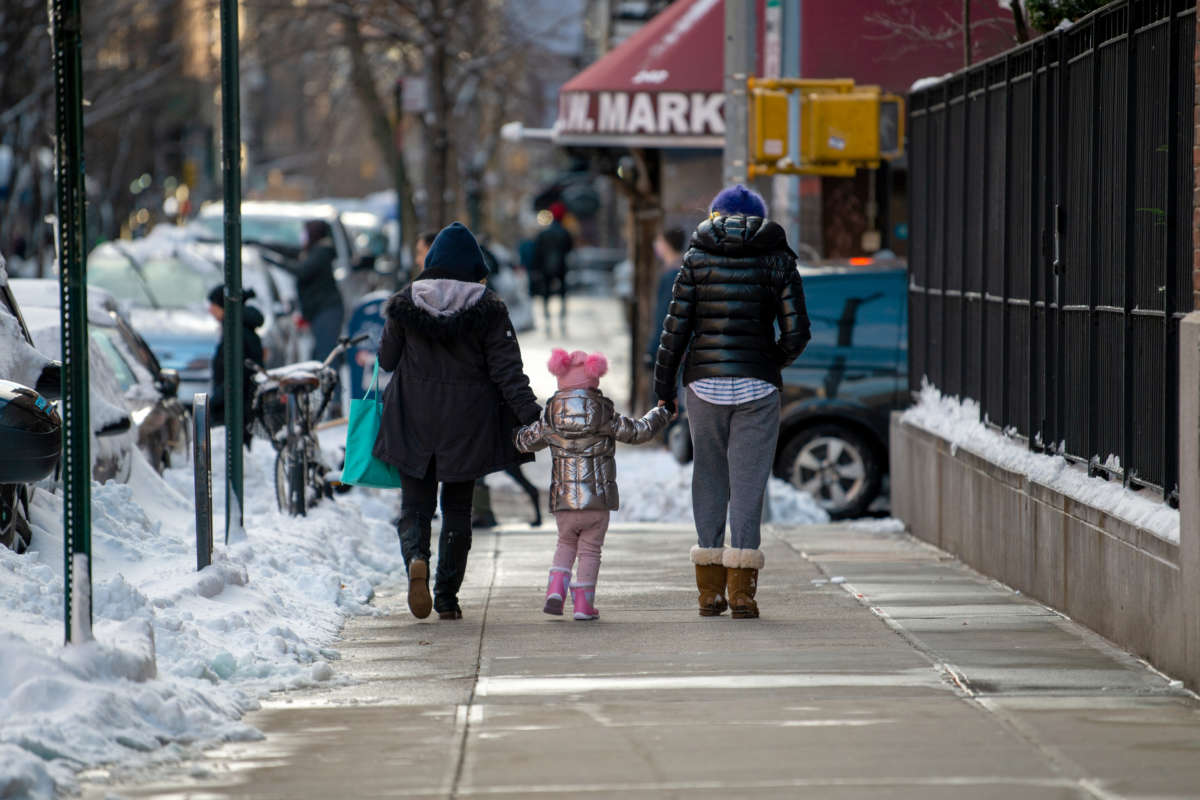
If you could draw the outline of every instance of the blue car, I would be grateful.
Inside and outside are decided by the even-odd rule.
[[[905,408],[910,400],[907,373],[907,271],[903,262],[856,260],[852,263],[800,267],[813,336],[802,356],[783,373],[781,428],[776,453],[775,474],[812,495],[833,519],[853,518],[865,514],[881,493],[888,466],[888,422],[891,411]],[[671,450],[682,464],[692,459],[685,410],[667,435]]]

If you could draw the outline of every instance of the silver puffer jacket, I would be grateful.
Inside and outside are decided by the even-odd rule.
[[[617,413],[612,402],[599,391],[590,389],[561,390],[552,396],[539,420],[518,430],[516,437],[517,448],[523,452],[534,452],[549,446],[553,456],[550,508],[552,513],[561,510],[618,510],[619,502],[614,454],[616,441],[632,444],[640,444],[649,441],[668,424],[670,416],[665,407],[654,408],[638,421]]]

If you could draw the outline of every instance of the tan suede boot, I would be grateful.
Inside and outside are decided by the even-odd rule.
[[[757,587],[757,575],[764,562],[764,557],[760,550],[730,548],[725,551],[723,562],[727,569],[727,595],[733,619],[750,619],[759,617],[759,610],[755,599]]]
[[[728,605],[724,596],[726,581],[726,569],[722,563],[724,548],[703,548],[696,546],[691,550],[691,560],[695,566],[696,580],[699,593],[699,615],[707,617],[718,616],[726,610]]]

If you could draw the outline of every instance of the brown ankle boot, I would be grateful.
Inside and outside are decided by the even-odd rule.
[[[429,616],[433,606],[428,584],[428,562],[423,559],[414,558],[409,564],[407,602],[412,614],[419,619],[423,619]]]
[[[759,550],[729,548],[725,552],[723,562],[727,569],[727,595],[733,618],[738,619],[759,618],[759,610],[755,600],[758,572],[764,562],[763,553]]]
[[[702,548],[694,545],[691,552],[691,560],[695,566],[696,580],[699,593],[699,615],[707,617],[718,616],[726,610],[728,605],[724,596],[726,581],[726,568],[722,565],[723,548]]]

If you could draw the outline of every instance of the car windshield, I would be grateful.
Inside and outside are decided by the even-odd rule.
[[[93,254],[87,258],[87,281],[89,285],[97,286],[106,290],[120,300],[130,302],[136,306],[151,307],[155,305],[148,291],[145,283],[128,260],[117,254]]]
[[[113,330],[89,326],[89,334],[92,341],[96,344],[115,375],[122,391],[127,391],[137,382],[132,370],[120,353],[112,337],[117,334]]]
[[[242,240],[299,249],[303,246],[303,219],[299,217],[278,217],[254,215],[243,212],[241,222]],[[222,240],[224,233],[223,217],[218,215],[200,217],[195,223],[202,228],[205,239]]]
[[[210,276],[179,260],[171,257],[150,257],[141,263],[141,268],[150,292],[159,307],[166,308],[186,308],[203,304],[209,287],[219,279],[215,272]]]

